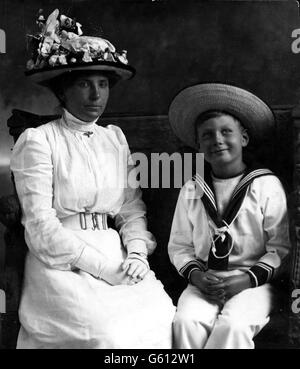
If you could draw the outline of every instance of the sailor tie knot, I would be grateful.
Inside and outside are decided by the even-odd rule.
[[[221,242],[224,242],[226,238],[226,232],[228,232],[228,227],[226,226],[222,226],[224,227],[216,228],[214,231],[214,239],[215,243],[218,239],[221,239]]]
[[[231,250],[233,245],[233,241],[232,237],[229,232],[229,226],[222,220],[223,225],[214,229],[214,234],[212,240],[211,247],[208,260],[208,268],[216,270],[228,270],[228,261]]]

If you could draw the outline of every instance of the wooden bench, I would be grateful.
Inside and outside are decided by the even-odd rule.
[[[289,199],[291,234],[293,248],[292,253],[283,270],[283,275],[277,283],[279,300],[269,323],[255,339],[257,348],[289,348],[300,347],[300,315],[291,312],[291,291],[300,287],[300,109],[284,106],[275,106],[276,124],[273,135],[267,139],[264,145],[250,148],[283,180]],[[5,298],[5,312],[0,313],[0,348],[15,348],[17,335],[19,327],[18,314],[18,307],[22,284],[24,259],[26,252],[26,247],[23,236],[23,228],[20,223],[20,210],[16,194],[0,198],[0,221],[6,226],[5,239],[5,250],[0,251],[0,305]],[[148,209],[148,216],[149,228],[156,237],[158,244],[156,251],[150,258],[151,266],[176,304],[179,296],[186,284],[169,261],[167,247],[174,209],[176,204],[179,188],[143,188],[143,197]],[[166,115],[156,116],[148,116],[107,116],[98,123],[116,124],[122,128],[128,140],[132,152],[142,152],[150,159],[152,153],[182,153],[189,152],[194,153],[192,149],[183,146],[181,142],[175,137],[171,129]],[[8,121],[9,130],[15,141],[24,129],[34,127],[53,119],[53,116],[38,116],[15,109]]]

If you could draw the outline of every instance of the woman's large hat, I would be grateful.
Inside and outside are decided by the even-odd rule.
[[[127,55],[127,50],[117,52],[114,46],[107,40],[100,37],[84,36],[80,24],[73,19],[60,14],[58,8],[49,15],[47,21],[40,12],[37,19],[37,23],[40,29],[38,34],[30,37],[31,41],[32,57],[27,63],[27,70],[25,73],[32,81],[42,84],[47,84],[47,82],[69,71],[79,71],[84,70],[113,72],[122,79],[128,79],[133,77],[135,73],[135,69],[128,64]]]
[[[230,85],[219,83],[202,83],[186,88],[177,94],[170,105],[169,112],[169,120],[175,134],[185,143],[191,147],[197,148],[195,123],[198,117],[203,113],[209,111],[222,111],[232,115],[238,119],[244,127],[248,130],[250,137],[256,141],[260,141],[270,132],[270,128],[274,128],[275,121],[273,112],[267,104],[249,91]]]

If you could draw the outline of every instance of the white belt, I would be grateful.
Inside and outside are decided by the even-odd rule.
[[[85,230],[89,229],[96,230],[96,229],[101,230],[106,230],[108,229],[107,218],[107,214],[105,213],[95,213],[81,212],[74,215],[69,216],[65,218],[61,218],[60,220],[64,227],[76,230]]]

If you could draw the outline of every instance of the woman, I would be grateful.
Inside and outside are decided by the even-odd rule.
[[[85,37],[62,30],[61,17],[56,10],[49,17],[42,31],[36,59],[28,64],[34,67],[28,74],[33,80],[49,87],[61,101],[64,113],[61,118],[34,129],[28,129],[19,138],[14,148],[11,163],[18,195],[23,212],[22,221],[25,228],[25,237],[29,250],[26,260],[24,283],[19,313],[21,325],[17,348],[171,348],[171,328],[175,307],[150,268],[146,256],[155,249],[155,241],[146,228],[145,209],[139,188],[133,188],[126,180],[133,169],[125,136],[117,126],[100,127],[95,123],[104,110],[109,96],[109,88],[120,79],[127,79],[133,76],[134,69],[121,61],[114,48],[107,40]],[[53,55],[59,56],[64,54],[63,64],[49,64]],[[108,227],[107,217],[114,218],[118,232]],[[57,24],[52,41],[46,38],[53,24]],[[71,51],[68,55],[68,39]],[[103,50],[104,43],[110,47]],[[57,38],[61,41],[55,46]],[[97,44],[100,50],[95,52]]]

